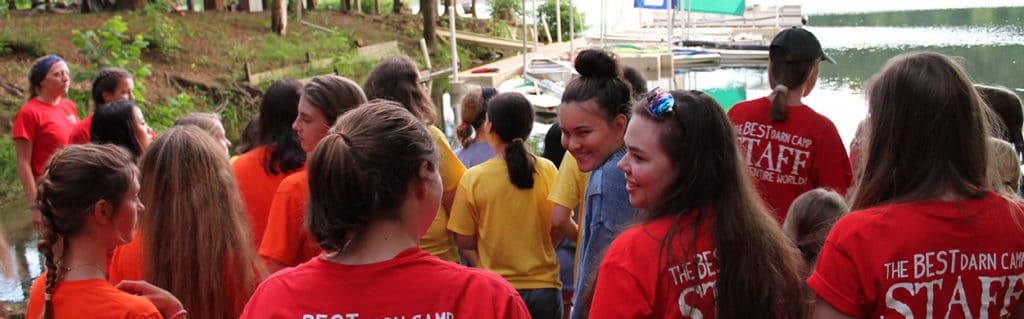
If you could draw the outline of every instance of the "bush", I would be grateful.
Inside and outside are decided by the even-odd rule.
[[[361,8],[363,14],[373,14],[375,9],[375,5],[374,1],[370,0],[364,0],[360,2]],[[381,7],[380,14],[388,14],[392,12],[393,8],[393,0],[381,0],[380,3]]]
[[[125,68],[135,77],[135,96],[141,100],[146,90],[142,80],[150,74],[150,65],[142,62],[140,58],[142,50],[150,44],[140,35],[130,36],[124,32],[129,28],[119,15],[108,20],[97,30],[90,30],[83,32],[77,29],[72,31],[72,44],[79,48],[79,52],[89,60],[91,67],[75,73],[74,79],[77,83],[91,81],[95,75],[94,70],[108,66]]]
[[[0,180],[9,181],[4,183],[0,183],[0,199],[5,194],[12,196],[22,193],[20,180],[17,174],[16,159],[15,149],[13,140],[8,135],[0,136],[0,162],[5,164],[0,166]]]
[[[522,0],[488,0],[491,8],[491,15],[493,20],[517,21],[519,16],[523,15]]]
[[[146,107],[144,116],[148,125],[158,132],[161,132],[172,126],[175,120],[186,114],[193,112],[196,108],[191,96],[186,93],[180,93],[171,97],[167,97],[163,103],[153,103]]]
[[[173,56],[182,49],[181,38],[185,33],[178,25],[167,16],[167,12],[171,9],[166,2],[161,1],[157,1],[146,6],[141,15],[147,22],[147,35],[144,36],[145,41],[149,43],[149,48],[157,51],[165,56]]]
[[[556,10],[557,2],[554,0],[546,0],[542,5],[538,7],[539,14],[538,21],[540,21],[540,16],[543,16],[552,33],[552,37],[557,37],[557,21],[556,17],[558,12]],[[569,26],[570,18],[570,1],[562,1],[561,6],[561,17],[562,39],[566,40],[570,39],[570,30]],[[585,30],[586,26],[584,19],[578,8],[572,8],[574,14],[573,23],[575,34],[579,35]],[[549,39],[553,41],[556,39]]]

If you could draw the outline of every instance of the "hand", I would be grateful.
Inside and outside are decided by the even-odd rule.
[[[124,280],[117,284],[116,288],[131,294],[143,297],[152,302],[165,318],[175,314],[182,310],[183,306],[177,298],[169,292],[161,288],[144,281],[138,281]]]

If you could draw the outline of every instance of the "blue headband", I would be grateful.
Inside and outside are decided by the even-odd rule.
[[[30,85],[35,86],[40,85],[45,78],[48,72],[52,65],[58,62],[64,61],[61,57],[52,54],[43,57],[34,64],[30,71],[29,77]]]

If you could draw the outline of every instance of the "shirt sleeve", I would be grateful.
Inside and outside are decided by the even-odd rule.
[[[624,249],[619,248],[624,244],[619,239],[612,244],[600,266],[594,289],[594,296],[590,306],[589,318],[599,319],[604,318],[654,318],[652,291],[646,288],[644,284],[629,268],[630,257],[625,255]],[[652,286],[657,283],[647,283]]]
[[[554,203],[568,208],[573,209],[579,204],[579,195],[580,191],[577,183],[578,167],[575,161],[567,151],[563,158],[550,193],[548,199]]]
[[[303,261],[297,260],[302,241],[303,222],[306,200],[306,194],[300,194],[299,187],[291,183],[287,183],[288,179],[280,185],[271,204],[265,231],[259,247],[259,255],[270,259],[288,266],[293,266]]]
[[[12,139],[24,139],[30,142],[34,142],[37,130],[38,122],[38,118],[32,113],[24,110],[25,106],[23,106],[21,111],[17,112],[12,124]]]
[[[807,281],[808,286],[814,291],[817,296],[841,312],[854,317],[861,318],[867,317],[867,312],[864,308],[865,303],[864,291],[859,282],[858,270],[851,257],[837,245],[832,237],[836,232],[832,232],[822,248],[815,270]]]
[[[819,149],[815,153],[815,170],[812,174],[816,176],[816,186],[833,190],[844,195],[852,183],[853,175],[850,159],[847,153],[843,143],[833,123],[825,119],[825,127],[821,138],[822,142]]]
[[[478,218],[476,209],[473,202],[471,187],[467,180],[463,180],[460,184],[454,200],[447,225],[447,229],[457,234],[467,236],[475,235],[477,232]]]
[[[448,143],[442,132],[434,126],[430,126],[430,130],[434,139],[440,158],[439,162],[441,179],[444,192],[449,192],[455,190],[459,186],[459,182],[466,170],[465,166],[462,163],[455,155]]]

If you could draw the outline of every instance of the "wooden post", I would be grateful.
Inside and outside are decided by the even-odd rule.
[[[244,69],[246,77],[246,81],[251,83],[252,75],[251,64],[248,62],[247,61],[244,65]]]

